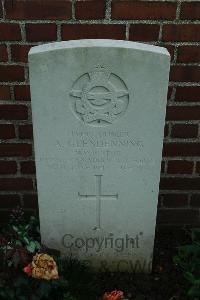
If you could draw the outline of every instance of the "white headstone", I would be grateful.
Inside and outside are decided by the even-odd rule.
[[[36,164],[42,242],[48,247],[58,249],[64,254],[70,254],[89,263],[97,270],[132,271],[150,271],[154,240],[159,182],[169,67],[169,55],[166,49],[154,46],[126,41],[104,40],[79,40],[42,45],[32,48],[29,57]]]

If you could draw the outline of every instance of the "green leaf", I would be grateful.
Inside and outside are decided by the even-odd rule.
[[[198,228],[194,228],[192,231],[192,232],[191,236],[193,241],[199,241],[200,243],[200,229]]]
[[[41,246],[39,242],[38,241],[34,241],[36,249],[39,250],[41,249]]]
[[[16,240],[15,243],[16,246],[22,246],[22,242],[20,240]]]
[[[36,247],[35,242],[31,241],[26,247],[26,248],[30,253],[34,253],[36,249]]]
[[[29,241],[27,237],[23,237],[24,242],[28,245],[29,243]]]
[[[14,231],[18,232],[18,227],[14,225],[12,227]]]
[[[184,275],[184,276],[189,282],[193,284],[195,280],[195,278],[192,273],[188,272],[187,271]]]

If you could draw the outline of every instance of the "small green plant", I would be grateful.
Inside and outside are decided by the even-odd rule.
[[[24,213],[22,208],[18,207],[11,212],[9,223],[5,227],[0,230],[0,299],[5,300],[34,300],[55,299],[76,300],[69,292],[67,279],[61,275],[58,279],[54,280],[37,279],[27,275],[24,270],[27,265],[30,264],[35,254],[41,251],[42,247],[40,243],[39,224],[37,218],[31,216],[27,222],[24,217]]]
[[[41,249],[41,246],[39,240],[39,227],[37,219],[33,216],[31,216],[27,223],[24,219],[24,214],[22,208],[18,207],[13,210],[10,216],[10,220],[6,227],[1,230],[0,235],[0,251],[1,263],[4,265],[0,265],[0,270],[2,266],[3,270],[4,269],[12,266],[16,268],[20,265],[25,265],[29,259],[30,261],[30,255]]]
[[[88,268],[77,260],[70,258],[61,258],[58,251],[46,248],[40,244],[39,222],[33,215],[27,220],[24,216],[24,212],[21,207],[17,207],[12,212],[8,224],[0,229],[0,300],[81,300],[93,300],[102,294],[98,288],[98,286],[94,284],[93,275]],[[55,266],[52,262],[52,257],[57,265],[57,277],[53,272]],[[48,269],[46,264],[49,259],[49,264]],[[41,260],[45,256],[44,262]],[[51,276],[54,274],[54,278]]]
[[[178,253],[174,258],[174,262],[182,269],[183,273],[183,275],[187,283],[187,295],[189,299],[195,300],[199,300],[200,298],[200,228],[196,228],[191,230],[191,244],[184,245],[179,247],[178,252]]]

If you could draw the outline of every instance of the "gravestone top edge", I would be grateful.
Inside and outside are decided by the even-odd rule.
[[[143,51],[156,53],[171,56],[166,48],[147,44],[129,41],[120,40],[106,39],[81,39],[79,40],[72,40],[59,42],[49,43],[37,46],[32,47],[29,52],[29,57],[33,55],[56,50],[68,49],[77,48],[96,48],[94,47],[103,48],[105,47],[130,49]]]

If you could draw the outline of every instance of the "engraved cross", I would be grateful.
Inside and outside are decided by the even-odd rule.
[[[110,199],[117,200],[118,198],[118,194],[108,195],[104,195],[102,192],[102,176],[104,175],[94,175],[95,177],[95,195],[89,195],[87,194],[83,195],[79,193],[78,192],[79,199],[88,200],[96,200],[96,225],[94,229],[101,229],[101,204],[102,204],[101,200]]]

